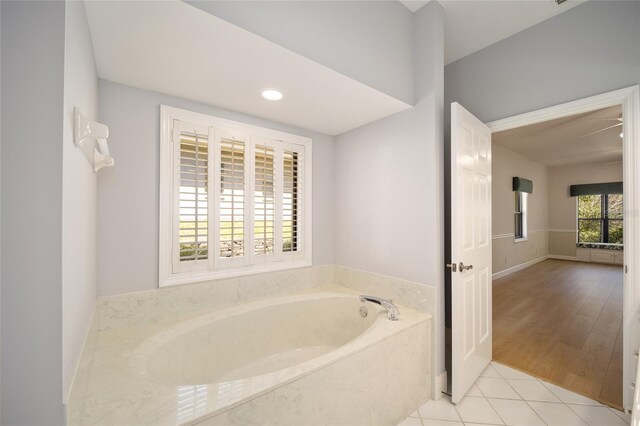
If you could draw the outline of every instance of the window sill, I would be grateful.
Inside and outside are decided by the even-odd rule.
[[[272,263],[261,265],[253,265],[237,268],[232,268],[194,272],[190,272],[174,274],[159,282],[159,287],[167,287],[176,285],[189,284],[207,281],[212,281],[222,279],[239,277],[249,275],[308,267],[312,266],[312,261],[307,259],[301,259]]]
[[[528,237],[523,237],[521,238],[514,238],[514,243],[517,243],[524,242],[528,241]]]
[[[624,245],[620,244],[598,243],[576,243],[576,248],[597,249],[612,250],[619,251],[623,251],[624,247]]]

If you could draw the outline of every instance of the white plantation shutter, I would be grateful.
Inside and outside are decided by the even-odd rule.
[[[301,189],[299,185],[300,171],[299,153],[291,150],[285,150],[283,154],[283,173],[282,196],[282,251],[286,253],[300,251],[300,246],[298,240],[300,236],[300,230],[299,226],[300,222],[300,205]]]
[[[225,129],[215,128],[215,150],[218,154],[217,160],[213,160],[215,168],[214,175],[216,192],[214,196],[215,200],[212,216],[216,222],[215,241],[215,252],[214,267],[226,267],[243,265],[249,262],[247,254],[249,227],[248,189],[247,161],[249,144],[247,135],[241,132],[235,132]]]
[[[245,210],[244,206],[245,198],[245,142],[231,139],[222,139],[221,146],[220,167],[221,167],[219,188],[220,192],[220,204],[218,213],[220,237],[219,241],[220,247],[219,254],[220,258],[240,257],[244,256],[245,245],[244,240],[244,234]]]
[[[306,154],[304,146],[290,143],[282,143],[282,152],[281,161],[283,173],[282,182],[281,202],[282,208],[281,248],[283,260],[304,258],[306,245],[305,234],[307,227],[305,207],[307,203],[305,189],[307,187]]]
[[[176,175],[174,184],[175,202],[175,213],[174,270],[179,271],[189,271],[207,268],[209,255],[208,223],[209,201],[209,171],[208,164],[209,158],[208,128],[175,120],[174,125],[174,141],[176,156]]]
[[[254,254],[258,256],[272,254],[274,253],[275,219],[276,210],[275,185],[275,172],[274,168],[275,158],[275,152],[273,148],[262,144],[256,144],[254,147],[254,193],[253,197],[254,215]]]
[[[311,265],[310,223],[306,215],[311,202],[306,198],[311,188],[310,171],[310,140],[292,135],[256,128],[162,106],[160,216],[160,269],[161,285],[165,285]],[[278,138],[258,136],[251,133],[257,129],[261,134],[278,136]],[[289,137],[296,142],[284,141],[279,137]],[[171,259],[171,263],[165,264],[165,259]],[[176,117],[193,119],[183,120]]]

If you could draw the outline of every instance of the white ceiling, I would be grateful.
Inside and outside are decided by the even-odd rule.
[[[623,130],[618,119],[622,116],[620,105],[603,109],[509,130],[492,134],[492,142],[506,147],[548,167],[589,163],[613,163],[622,161],[623,148],[621,134]],[[612,126],[616,126],[606,130],[602,130]]]
[[[587,0],[569,0],[558,6],[554,0],[438,0],[445,10],[445,65],[453,62],[552,17],[572,8]],[[422,0],[400,0],[406,7],[415,12],[429,2]]]
[[[403,102],[354,80],[181,1],[174,0],[157,2],[137,1],[90,1],[85,3],[95,53],[98,76],[107,80],[200,102],[332,135],[338,134],[411,107]],[[261,98],[260,93],[264,88],[276,88],[284,93],[284,100],[271,103]]]

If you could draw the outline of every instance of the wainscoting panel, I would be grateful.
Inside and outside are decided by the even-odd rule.
[[[532,262],[538,259],[544,258],[549,254],[547,231],[544,229],[539,231],[529,231],[528,241],[514,242],[514,234],[494,235],[492,242],[493,272],[494,277],[501,272],[514,267]]]
[[[548,240],[549,254],[553,255],[574,257],[577,255],[576,244],[576,230],[549,230]]]

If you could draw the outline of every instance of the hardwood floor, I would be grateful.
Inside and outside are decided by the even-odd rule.
[[[622,266],[585,263],[550,259],[500,279],[493,282],[493,359],[616,408],[622,409],[622,343],[623,273]]]

